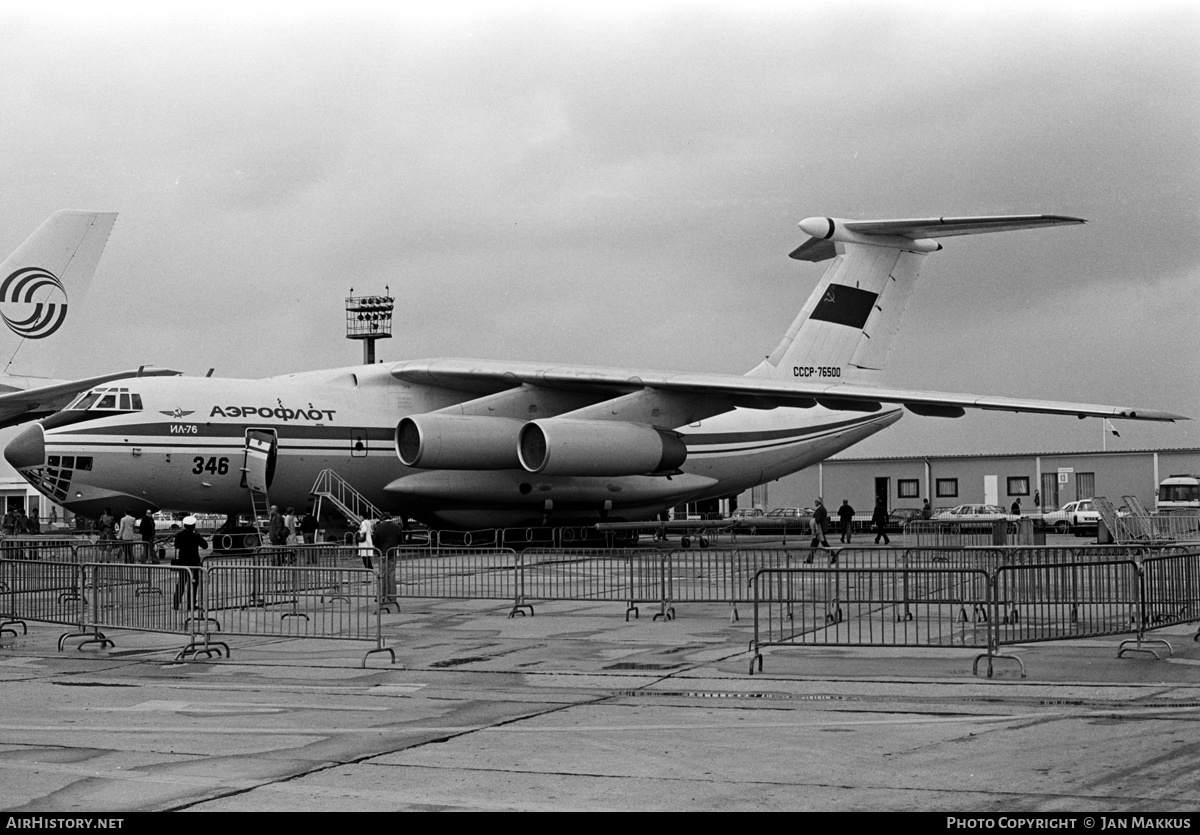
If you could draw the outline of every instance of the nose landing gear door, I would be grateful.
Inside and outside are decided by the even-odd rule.
[[[246,433],[245,460],[242,470],[241,486],[257,492],[265,493],[273,479],[275,470],[277,454],[277,438],[274,430],[248,429]]]

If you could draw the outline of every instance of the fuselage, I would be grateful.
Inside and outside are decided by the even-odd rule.
[[[818,462],[900,419],[900,408],[866,414],[812,408],[738,409],[676,429],[687,446],[687,460],[670,474],[601,476],[543,475],[520,469],[420,469],[403,466],[396,452],[396,424],[405,416],[436,411],[474,399],[477,395],[397,380],[380,364],[251,380],[169,377],[122,381],[26,429],[6,449],[7,460],[45,495],[75,513],[95,518],[107,507],[142,514],[147,508],[230,514],[251,512],[251,497],[244,478],[248,432],[268,433],[274,440],[269,496],[271,503],[299,508],[310,504],[315,481],[322,470],[331,469],[374,505],[442,527],[475,528],[645,519],[682,502],[728,496]]]

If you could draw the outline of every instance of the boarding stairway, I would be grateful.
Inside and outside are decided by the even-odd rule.
[[[328,501],[355,526],[359,526],[364,518],[378,520],[381,516],[381,511],[357,491],[345,480],[331,469],[325,469],[318,476],[311,491],[314,501],[313,514],[317,519],[321,518],[322,501]]]

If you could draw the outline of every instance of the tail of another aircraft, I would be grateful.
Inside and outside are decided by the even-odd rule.
[[[1082,223],[1081,219],[1051,215],[1021,215],[960,218],[854,221],[816,217],[799,222],[800,228],[812,237],[791,254],[792,258],[814,262],[834,259],[774,352],[748,374],[754,376],[791,377],[809,382],[838,382],[878,383],[920,271],[923,256],[943,248],[931,238]]]
[[[81,305],[116,219],[117,213],[62,210],[55,213],[40,226],[0,267],[0,375],[50,376],[66,353],[66,335],[81,332],[86,322]]]

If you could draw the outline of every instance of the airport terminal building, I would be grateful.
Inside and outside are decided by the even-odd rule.
[[[858,512],[869,512],[878,497],[884,497],[888,509],[919,508],[926,497],[935,509],[970,503],[997,504],[1007,508],[1019,498],[1023,510],[1054,509],[1073,500],[1105,495],[1119,506],[1122,495],[1137,496],[1146,507],[1153,511],[1159,483],[1172,474],[1200,474],[1200,448],[1177,449],[938,456],[913,456],[872,458],[834,457],[815,466],[739,495],[738,507],[811,507],[818,496],[834,509],[846,498]]]

